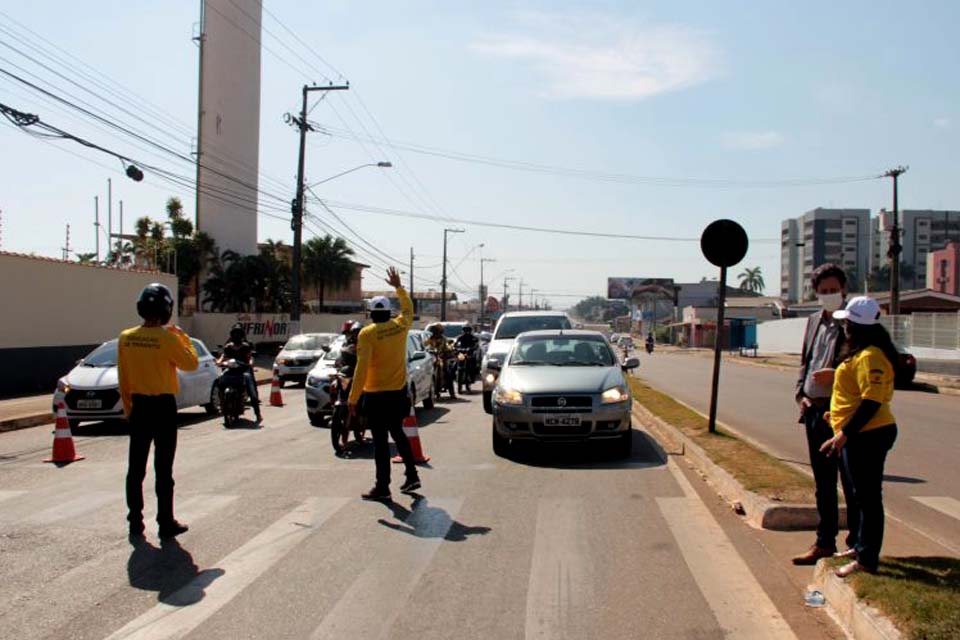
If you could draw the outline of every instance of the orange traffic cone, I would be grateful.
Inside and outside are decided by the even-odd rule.
[[[77,455],[74,445],[72,435],[66,414],[64,402],[60,402],[57,409],[57,414],[55,426],[54,438],[51,458],[43,460],[44,462],[61,463],[68,463],[84,459],[84,456]]]
[[[413,452],[415,462],[419,464],[430,462],[430,457],[425,455],[422,449],[418,432],[418,425],[416,415],[412,406],[410,413],[403,421],[403,430],[409,441]],[[403,463],[402,456],[398,455],[392,458],[392,463]]]
[[[270,405],[276,407],[280,407],[284,406],[281,393],[280,387],[279,370],[277,366],[273,366],[273,375],[271,385],[271,391],[269,401]]]

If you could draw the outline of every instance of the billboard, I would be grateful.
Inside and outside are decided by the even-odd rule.
[[[628,300],[648,296],[673,300],[675,296],[675,287],[673,278],[643,278],[609,277],[607,298],[612,299],[624,299]]]

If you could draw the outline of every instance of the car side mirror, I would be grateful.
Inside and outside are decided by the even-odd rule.
[[[324,352],[329,352],[331,348],[330,345],[322,345],[321,348]]]
[[[486,368],[493,371],[502,371],[502,364],[500,360],[495,358],[487,360]]]
[[[411,362],[423,360],[427,357],[427,353],[424,351],[416,351],[411,355],[410,360]]]
[[[640,366],[640,362],[638,358],[634,357],[630,357],[623,363],[622,368],[624,370],[630,370],[638,368]]]

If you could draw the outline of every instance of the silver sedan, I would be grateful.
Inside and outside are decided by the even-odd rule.
[[[511,440],[566,441],[604,440],[612,442],[621,457],[629,457],[631,446],[631,393],[623,372],[640,366],[637,358],[629,358],[621,365],[605,337],[598,331],[551,330],[522,333],[504,362],[488,361],[487,365],[502,370],[492,396],[493,418],[492,436],[494,453],[506,456]]]

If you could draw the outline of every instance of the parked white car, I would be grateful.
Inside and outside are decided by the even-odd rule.
[[[305,388],[306,409],[309,421],[315,426],[323,426],[326,418],[332,414],[333,408],[330,396],[330,384],[337,371],[335,364],[343,343],[342,339],[332,344],[330,350],[317,363],[307,377]],[[408,334],[407,345],[407,382],[415,404],[422,403],[424,409],[431,409],[434,405],[434,357],[425,351],[422,338],[419,332],[412,331]]]
[[[339,335],[332,333],[309,333],[294,336],[289,339],[276,357],[275,364],[278,368],[281,386],[288,380],[303,382],[311,370],[324,355],[326,350]]]
[[[66,414],[72,428],[85,421],[94,421],[124,419],[123,409],[118,386],[117,355],[117,339],[103,343],[79,362],[70,372],[58,381],[52,402],[55,413],[60,402],[66,404]],[[215,383],[219,376],[219,370],[212,355],[199,339],[191,339],[198,355],[199,365],[196,371],[178,371],[180,389],[177,395],[178,410],[202,405],[209,414],[214,415],[219,412],[219,397],[215,390]]]

